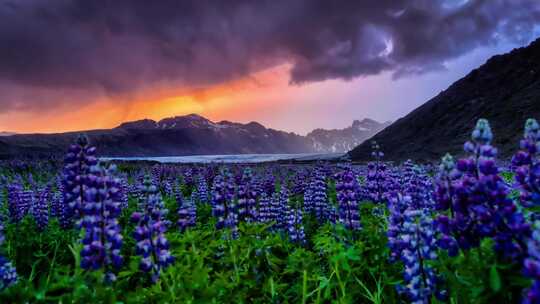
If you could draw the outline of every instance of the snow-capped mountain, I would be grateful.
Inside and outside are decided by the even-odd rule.
[[[311,140],[313,148],[315,152],[333,153],[338,152],[347,152],[368,139],[389,125],[390,125],[390,122],[380,123],[374,120],[366,118],[360,121],[358,120],[354,120],[352,126],[342,129],[327,130],[323,129],[317,129],[311,132],[306,137]]]

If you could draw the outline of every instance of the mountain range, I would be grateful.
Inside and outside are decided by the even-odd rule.
[[[464,142],[468,140],[477,120],[482,117],[488,119],[494,134],[494,145],[498,148],[500,157],[508,159],[516,150],[523,135],[524,124],[527,118],[540,119],[540,38],[528,46],[515,49],[506,54],[493,56],[482,65],[418,108],[375,135],[372,139],[361,144],[350,152],[351,159],[358,161],[370,160],[371,140],[376,141],[384,152],[386,159],[398,161],[410,158],[422,161],[438,160],[447,152],[458,155],[462,154]]]
[[[344,129],[327,130],[317,129],[305,136],[267,128],[256,122],[244,124],[227,121],[213,122],[199,115],[191,114],[189,115],[167,118],[157,121],[146,119],[123,123],[116,128],[110,129],[84,131],[89,137],[102,156],[130,157],[153,156],[169,156],[223,154],[304,153],[323,153],[346,152],[386,127],[390,123],[379,123],[371,119],[355,120],[351,126]],[[53,134],[18,134],[0,137],[0,158],[8,158],[16,156],[36,156],[61,155],[81,132],[68,132]]]

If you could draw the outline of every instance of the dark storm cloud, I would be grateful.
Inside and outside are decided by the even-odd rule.
[[[464,54],[477,47],[494,43],[502,39],[529,40],[535,27],[540,20],[540,1],[534,0],[439,0],[328,1],[324,0],[283,1],[136,1],[0,0],[0,105],[5,108],[41,105],[64,92],[63,98],[81,100],[94,94],[116,95],[127,94],[158,83],[185,86],[205,86],[241,77],[264,68],[287,62],[292,64],[291,82],[299,83],[339,78],[347,79],[390,71],[396,76],[424,72],[443,67],[445,61]],[[30,97],[34,91],[40,94],[35,98]]]

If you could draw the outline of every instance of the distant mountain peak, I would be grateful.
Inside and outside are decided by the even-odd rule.
[[[349,151],[353,148],[362,143],[389,125],[389,122],[384,123],[380,123],[372,119],[365,118],[361,120],[354,120],[351,126],[341,129],[335,129],[329,130],[321,129],[317,129],[309,133],[307,137],[311,139],[315,150],[318,152],[329,152],[333,153],[338,152],[345,152]]]

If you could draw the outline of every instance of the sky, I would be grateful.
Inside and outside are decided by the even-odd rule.
[[[122,122],[146,118],[154,119],[196,113],[215,121],[226,120],[242,122],[257,121],[269,127],[304,134],[315,128],[344,128],[355,119],[370,118],[381,121],[396,120],[431,98],[492,56],[526,45],[540,35],[540,0],[428,0],[328,1],[323,0],[227,1],[164,1],[120,0],[113,1],[53,0],[0,0],[0,130],[24,133],[42,132],[46,133],[114,127]]]

